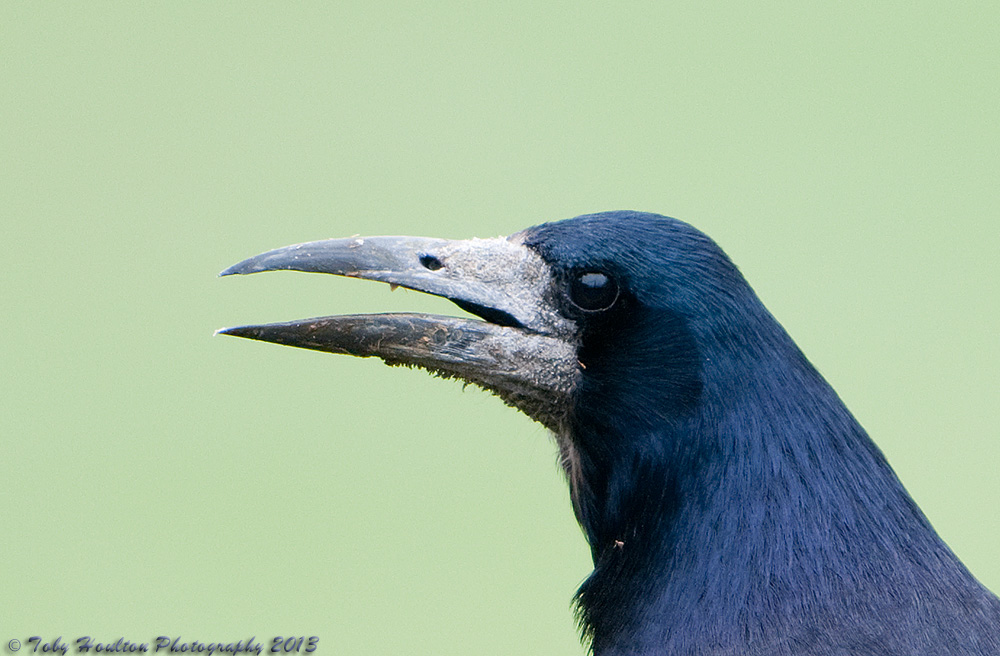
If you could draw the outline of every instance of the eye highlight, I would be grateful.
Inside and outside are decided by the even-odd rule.
[[[582,271],[573,275],[568,288],[568,296],[571,302],[581,309],[590,312],[606,310],[613,306],[619,296],[619,287],[614,278],[607,274],[599,271]]]

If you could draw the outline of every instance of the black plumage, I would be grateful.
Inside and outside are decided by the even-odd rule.
[[[753,654],[866,655],[1000,654],[1000,601],[973,577],[934,531],[867,434],[758,298],[728,257],[707,237],[682,221],[639,212],[608,212],[537,226],[483,249],[464,241],[377,242],[363,255],[346,240],[307,244],[254,257],[223,273],[289,268],[379,279],[448,297],[487,321],[456,320],[416,315],[335,318],[230,329],[231,334],[338,352],[378,356],[393,364],[412,364],[479,384],[546,425],[557,437],[576,515],[591,546],[595,570],[577,593],[578,619],[595,654]],[[506,260],[493,270],[488,263],[491,253]],[[419,342],[436,334],[436,346]]]

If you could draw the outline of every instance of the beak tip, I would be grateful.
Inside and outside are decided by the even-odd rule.
[[[246,327],[224,327],[214,331],[213,336],[225,335],[230,336],[246,336],[247,332]]]
[[[233,275],[249,273],[251,272],[246,265],[247,261],[245,261],[235,264],[225,269],[218,274],[219,277],[223,277]]]

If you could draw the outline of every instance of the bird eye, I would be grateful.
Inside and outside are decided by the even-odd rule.
[[[594,271],[584,271],[576,274],[570,284],[568,292],[569,298],[575,305],[584,310],[594,312],[608,309],[615,303],[619,294],[619,287],[615,280],[605,273]]]

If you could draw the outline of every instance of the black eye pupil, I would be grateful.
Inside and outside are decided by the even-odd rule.
[[[617,299],[619,291],[618,286],[614,279],[604,273],[591,271],[576,274],[569,287],[569,296],[571,301],[580,308],[587,311],[596,311],[608,309],[614,304]]]

